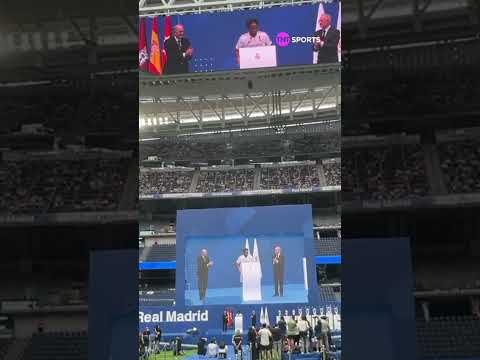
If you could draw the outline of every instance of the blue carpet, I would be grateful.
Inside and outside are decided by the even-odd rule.
[[[266,285],[262,286],[262,301],[254,301],[242,302],[242,287],[207,289],[205,304],[202,304],[199,299],[198,293],[198,289],[188,290],[185,291],[185,304],[190,306],[195,305],[223,305],[227,304],[231,305],[238,304],[261,304],[284,303],[304,303],[308,302],[308,291],[305,289],[303,284],[289,284],[284,287],[284,297],[274,297],[274,289],[273,285]]]

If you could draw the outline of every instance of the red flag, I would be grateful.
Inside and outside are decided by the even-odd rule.
[[[227,327],[230,328],[233,326],[233,313],[230,309],[227,313]]]
[[[164,39],[163,44],[164,44],[165,44],[165,41],[170,38],[172,29],[171,20],[170,16],[168,14],[166,17],[165,15],[164,30]],[[165,65],[167,61],[167,54],[164,46],[165,45],[163,45],[162,54],[162,65]]]
[[[150,60],[148,68],[149,72],[156,75],[162,75],[162,66],[160,56],[159,36],[158,33],[158,18],[156,15],[153,19],[152,28],[151,41],[150,56]]]
[[[146,26],[145,22],[145,18],[141,18],[140,21],[140,29],[138,46],[139,54],[139,69],[145,71],[149,70],[148,69],[148,56],[146,38],[146,32],[145,28]]]

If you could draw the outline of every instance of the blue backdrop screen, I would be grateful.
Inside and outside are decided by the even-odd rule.
[[[247,10],[228,12],[218,12],[205,14],[175,15],[170,17],[172,26],[179,24],[184,25],[186,38],[190,40],[193,51],[193,56],[190,62],[190,72],[226,71],[240,69],[236,57],[236,44],[241,35],[248,32],[246,25],[246,21],[253,18],[259,20],[259,30],[266,33],[275,47],[276,52],[277,66],[315,64],[316,60],[312,46],[307,37],[312,37],[318,28],[318,19],[320,14],[325,13],[330,14],[332,21],[331,26],[340,30],[341,18],[340,3],[335,1],[330,3],[309,5],[277,7],[266,9]],[[146,18],[146,31],[147,51],[150,51],[152,18]],[[163,43],[165,36],[165,16],[158,16],[160,42]]]
[[[312,212],[310,205],[293,205],[289,206],[277,206],[191,210],[178,211],[177,216],[177,305],[217,305],[283,303],[303,303],[314,302],[318,295],[313,252]],[[280,247],[282,258],[279,264],[274,266],[275,247]],[[242,275],[237,266],[238,260],[241,264]],[[247,257],[242,252],[248,247]]]

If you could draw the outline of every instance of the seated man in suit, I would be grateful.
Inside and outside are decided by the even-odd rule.
[[[322,14],[319,20],[320,30],[316,31],[314,35],[316,39],[314,43],[314,51],[318,52],[318,56],[317,61],[318,64],[329,63],[338,63],[338,46],[340,39],[340,31],[332,27],[331,26],[331,16],[327,14]]]
[[[166,52],[167,59],[164,71],[165,74],[181,74],[189,72],[188,62],[192,57],[193,53],[193,49],[190,42],[184,35],[184,29],[183,25],[179,24],[174,27],[174,34],[167,39],[164,44],[164,48]]]

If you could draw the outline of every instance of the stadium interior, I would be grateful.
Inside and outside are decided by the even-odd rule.
[[[43,26],[24,12],[25,2],[10,3],[8,12],[0,14],[1,74],[0,92],[5,100],[0,105],[0,215],[3,245],[0,255],[1,272],[0,358],[5,360],[88,359],[88,255],[91,250],[140,247],[139,261],[175,261],[176,211],[182,209],[298,204],[313,204],[315,256],[341,255],[341,238],[408,237],[411,243],[414,271],[417,344],[417,359],[480,359],[479,258],[480,129],[478,125],[480,85],[480,45],[478,37],[479,2],[364,0],[343,8],[342,66],[297,66],[287,69],[179,76],[175,81],[137,75],[137,8],[131,16],[123,1],[112,0],[93,7],[56,1],[55,6],[36,7]],[[140,15],[152,15],[167,11],[186,13],[292,4],[284,1],[237,1],[139,0]],[[139,271],[139,302],[170,306],[176,297],[174,269]],[[340,265],[317,266],[317,278],[323,299],[340,301],[342,284]],[[140,90],[139,119],[135,113]]]

